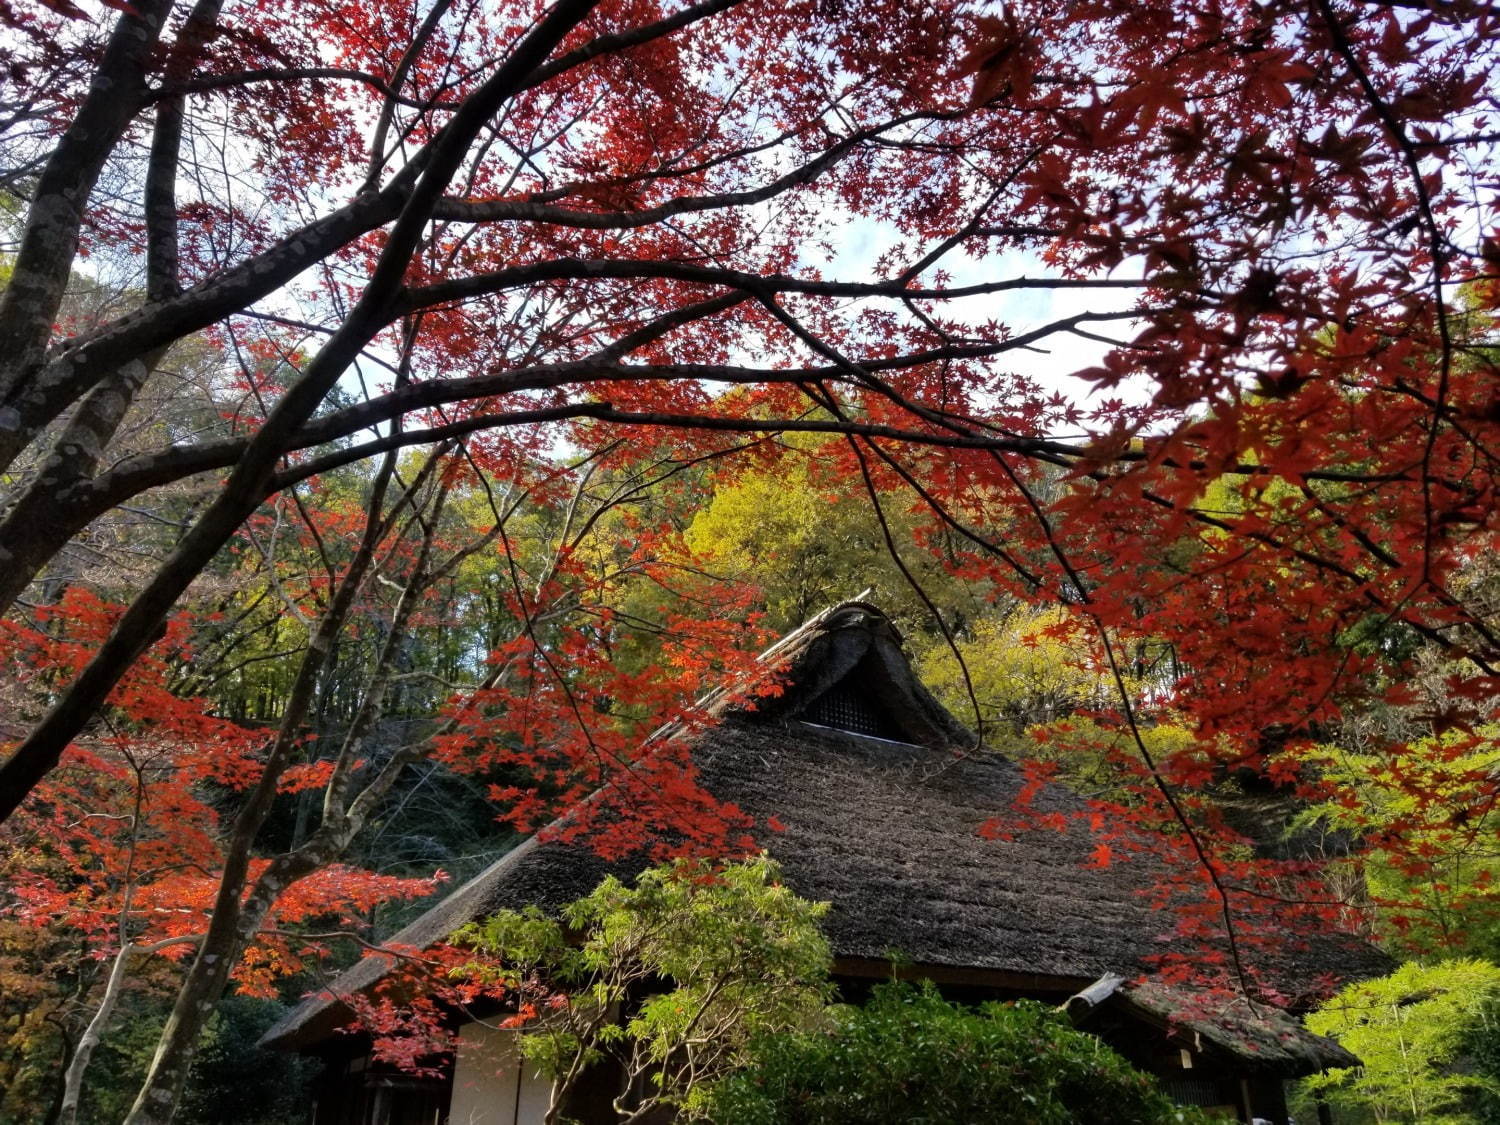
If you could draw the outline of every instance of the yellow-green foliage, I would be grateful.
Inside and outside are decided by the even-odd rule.
[[[763,590],[768,626],[777,632],[793,628],[818,611],[873,586],[880,605],[897,620],[927,624],[929,613],[893,559],[869,497],[857,486],[825,479],[818,462],[824,441],[804,440],[769,469],[742,473],[718,484],[708,505],[694,519],[685,536],[690,549],[709,560],[716,571],[754,584]],[[882,508],[903,561],[932,600],[950,614],[977,614],[985,606],[986,586],[953,578],[929,550],[912,542],[917,518],[910,512],[913,496],[882,495]]]
[[[828,905],[801,899],[782,883],[778,864],[763,856],[716,869],[697,861],[681,860],[643,872],[633,887],[609,876],[591,893],[564,908],[561,922],[536,910],[506,911],[457,931],[452,940],[500,958],[501,968],[473,965],[462,972],[500,981],[525,1004],[527,988],[556,989],[547,998],[534,997],[539,1012],[522,1041],[523,1054],[562,1087],[576,1079],[583,1064],[613,1056],[630,1079],[619,1108],[632,1100],[676,1106],[692,1115],[701,1087],[740,1063],[750,1038],[799,1029],[820,1012],[829,992],[830,948],[818,925]],[[644,990],[651,994],[630,1009]]]
[[[1056,764],[1058,780],[1078,790],[1128,801],[1132,799],[1124,787],[1135,778],[1120,769],[1120,761],[1140,762],[1133,737],[1127,729],[1109,727],[1076,712],[1119,707],[1118,687],[1112,675],[1098,665],[1089,631],[1076,629],[1063,608],[1019,609],[1004,619],[988,618],[975,623],[957,646],[964,666],[945,642],[938,638],[916,657],[920,678],[954,714],[973,724],[974,710],[968,691],[972,684],[986,738],[1027,758]],[[1189,730],[1168,724],[1152,723],[1141,727],[1141,737],[1157,762],[1190,749],[1195,739]],[[1138,701],[1144,687],[1138,676],[1125,675],[1125,688]]]
[[[1132,804],[1140,799],[1126,787],[1144,780],[1145,769],[1131,731],[1119,728],[1108,728],[1089,718],[1075,717],[1030,726],[1026,732],[1025,757],[1057,764],[1057,778],[1070,787],[1091,797],[1100,797]],[[1140,727],[1140,736],[1154,762],[1165,762],[1170,756],[1190,750],[1196,742],[1195,735],[1184,727],[1164,723]],[[1140,770],[1123,768],[1122,763],[1129,763]]]
[[[972,707],[963,673],[965,667],[986,724],[1008,722],[1018,727],[1052,720],[1113,697],[1114,683],[1091,666],[1091,653],[1085,639],[1068,629],[1065,610],[1046,608],[1029,612],[1019,610],[1004,620],[986,619],[973,624],[970,637],[957,644],[964,667],[947,644],[940,639],[917,657],[919,676],[954,713],[972,720]]]
[[[1456,730],[1404,746],[1398,755],[1353,752],[1333,745],[1320,745],[1307,753],[1306,762],[1329,788],[1331,797],[1299,817],[1298,828],[1317,823],[1378,842],[1393,830],[1400,841],[1399,851],[1371,850],[1360,855],[1361,868],[1370,897],[1386,907],[1380,914],[1386,937],[1416,948],[1494,954],[1500,946],[1500,847],[1484,816],[1475,816],[1473,810],[1484,807],[1496,770],[1500,770],[1500,728],[1487,727],[1471,733]]]
[[[1364,1062],[1361,1069],[1337,1069],[1304,1080],[1302,1090],[1365,1121],[1435,1124],[1479,1121],[1469,1108],[1475,1098],[1497,1088],[1493,1078],[1474,1071],[1463,1057],[1467,1045],[1493,1020],[1496,1001],[1500,998],[1500,968],[1483,960],[1455,960],[1429,966],[1411,962],[1385,977],[1348,986],[1306,1018],[1310,1030],[1333,1037]]]

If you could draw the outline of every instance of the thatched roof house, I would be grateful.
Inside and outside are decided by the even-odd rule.
[[[1061,1002],[1107,977],[1114,981],[1073,1006],[1081,1018],[1123,1034],[1107,1034],[1137,1062],[1170,1078],[1181,1098],[1284,1121],[1279,1078],[1353,1063],[1335,1044],[1308,1034],[1294,1018],[1259,1005],[1215,1013],[1195,1008],[1165,985],[1136,983],[1172,935],[1172,913],[1154,908],[1149,893],[1162,871],[1149,857],[1134,857],[1106,868],[1087,864],[1094,844],[1086,827],[1022,832],[1008,841],[982,838],[978,826],[1010,808],[1024,781],[1016,765],[976,741],[914,677],[892,623],[872,605],[851,601],[820,614],[761,657],[784,676],[784,693],[747,711],[728,692],[708,703],[721,722],[697,738],[692,750],[706,789],[765,823],[773,816],[782,828],[762,839],[799,895],[832,903],[826,924],[842,978],[888,976],[894,950],[913,972],[972,995],[1029,996]],[[460,925],[507,907],[556,906],[591,890],[610,867],[584,847],[534,839],[514,849],[389,940],[394,944],[429,947]],[[294,1010],[266,1036],[285,1048],[318,1051],[351,1016],[343,998],[367,989],[389,970],[387,961],[370,957]],[[1368,947],[1323,941],[1293,949],[1275,969],[1285,992],[1316,979],[1384,971],[1383,959]],[[529,1120],[520,1108],[529,1096],[517,1077],[514,1106],[502,1113],[455,1086],[452,1119],[500,1125]],[[1032,808],[1069,817],[1081,808],[1079,797],[1053,786],[1039,793]],[[364,1120],[341,1113],[318,1121]]]

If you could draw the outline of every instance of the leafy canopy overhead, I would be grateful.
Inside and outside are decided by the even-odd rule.
[[[5,808],[14,807],[97,712],[172,605],[266,498],[323,469],[398,444],[461,437],[472,455],[497,469],[557,443],[667,426],[682,454],[723,451],[741,436],[800,429],[846,432],[837,460],[851,489],[885,483],[968,533],[954,565],[1025,593],[1082,602],[1110,625],[1143,623],[1184,647],[1198,692],[1252,701],[1215,717],[1243,733],[1273,721],[1313,721],[1364,664],[1329,643],[1367,616],[1409,629],[1456,660],[1450,689],[1467,701],[1491,690],[1495,636],[1461,595],[1461,572],[1492,531],[1488,228],[1484,189],[1495,38],[1486,6],[1456,2],[1434,12],[1334,0],[1215,6],[1112,2],[1018,5],[998,16],[958,5],[566,0],[540,14],[453,0],[369,12],[338,0],[312,5],[148,2],[91,19],[71,5],[28,7],[4,51],[23,106],[6,137],[6,185],[26,203],[0,313],[0,462],[16,470],[0,535],[14,596],[90,521],[175,479],[228,471],[96,657],[4,764]],[[237,354],[286,358],[221,435],[109,456],[122,419],[164,349],[200,332]],[[1146,401],[1082,409],[1015,373],[1012,357],[1081,337],[1098,345],[1082,376],[1104,390],[1135,379]],[[144,268],[142,304],[83,326],[56,317],[71,270],[83,253]],[[1183,579],[1144,577],[1157,543],[1200,537]],[[1247,503],[1227,517],[1197,506],[1206,478],[1238,478]],[[876,225],[883,247],[873,268],[840,251],[851,218]],[[1273,683],[1246,692],[1248,671],[1280,659]],[[1060,495],[1045,481],[1061,468],[1077,482]]]
[[[613,853],[659,842],[662,821],[702,851],[737,843],[747,824],[698,789],[685,751],[639,749],[647,717],[696,719],[679,700],[748,664],[750,606],[789,614],[821,584],[819,535],[885,551],[907,615],[926,614],[942,644],[989,640],[973,598],[1052,605],[1095,686],[1086,731],[1136,763],[1132,802],[1090,810],[1107,835],[1135,814],[1169,827],[1199,933],[1269,914],[1265,945],[1292,923],[1349,921],[1309,869],[1271,870],[1192,793],[1229,775],[1338,802],[1303,753],[1368,710],[1400,713],[1373,736],[1397,786],[1413,743],[1492,720],[1500,689],[1495,587],[1495,12],[1477,0],[1419,8],[1375,1],[910,3],[905,0],[398,0],[373,6],[353,0],[16,0],[3,8],[0,186],[9,223],[0,304],[0,606],[3,616],[0,819],[22,838],[27,895],[79,898],[98,953],[122,966],[159,920],[125,892],[167,882],[183,984],[130,1125],[168,1120],[204,1017],[237,970],[263,983],[297,954],[276,934],[347,879],[377,897],[409,893],[339,867],[409,769],[468,774],[523,826],[610,782],[619,806],[577,827]],[[761,594],[719,579],[754,570],[743,527],[700,526],[704,549],[729,548],[722,572],[682,539],[712,489],[775,505],[777,473],[793,479],[784,514],[798,589]],[[958,672],[949,696],[1024,722],[1020,706]],[[1465,780],[1470,822],[1485,824],[1500,778]],[[127,812],[133,786],[148,798],[139,831],[92,827]],[[425,665],[415,638],[478,620],[484,629],[446,633]],[[89,865],[74,813],[86,817],[108,869]],[[383,739],[394,717],[429,723],[422,737]],[[161,854],[134,865],[131,835]],[[1399,851],[1398,830],[1360,842]]]

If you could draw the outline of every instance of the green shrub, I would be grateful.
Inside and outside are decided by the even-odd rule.
[[[314,1060],[259,1045],[259,1040],[286,1012],[285,1006],[273,1000],[237,995],[224,998],[218,1007],[204,1043],[194,1061],[176,1120],[182,1125],[270,1125],[304,1120],[319,1064]]]
[[[882,1125],[896,1121],[918,1125],[1140,1125],[1171,1122],[1207,1122],[1199,1111],[1175,1106],[1156,1086],[1151,1077],[1135,1070],[1093,1036],[1074,1030],[1060,1013],[1032,1001],[968,1008],[944,1001],[932,986],[892,983],[879,986],[866,1006],[829,1009],[831,1024],[824,1030],[764,1037],[753,1044],[751,1065],[717,1084],[709,1094],[706,1116],[718,1125]]]
[[[675,1107],[692,1116],[703,1086],[740,1063],[746,1043],[756,1036],[801,1027],[821,1011],[829,995],[830,949],[818,925],[828,906],[799,898],[782,883],[778,865],[765,856],[719,867],[684,859],[643,872],[631,887],[612,877],[561,911],[566,925],[534,908],[503,912],[457,931],[453,938],[500,962],[465,966],[458,975],[504,986],[518,1004],[536,1012],[520,1044],[525,1057],[555,1084],[546,1121],[558,1121],[569,1096],[594,1062],[611,1057],[626,1078],[615,1108],[635,1120],[660,1107]]]

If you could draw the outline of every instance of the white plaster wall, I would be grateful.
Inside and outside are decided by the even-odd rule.
[[[526,1065],[519,1053],[517,1042],[519,1032],[496,1029],[472,1022],[461,1029],[450,1104],[449,1125],[541,1125],[550,1101],[551,1083]]]

